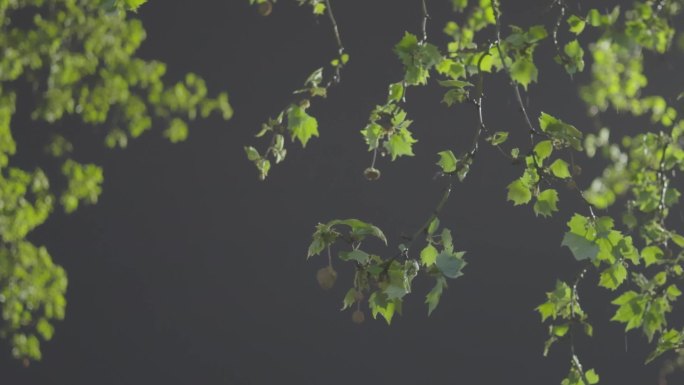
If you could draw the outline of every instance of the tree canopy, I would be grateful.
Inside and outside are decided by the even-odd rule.
[[[458,278],[467,272],[467,255],[454,240],[449,224],[439,219],[456,183],[465,183],[483,145],[496,149],[502,163],[519,167],[519,176],[508,183],[500,198],[530,210],[542,221],[558,214],[561,201],[580,202],[584,209],[569,217],[559,248],[566,248],[577,262],[573,280],[559,279],[536,309],[548,332],[543,354],[552,354],[562,340],[571,356],[562,385],[599,383],[600,368],[586,368],[574,347],[577,339],[593,336],[592,315],[583,310],[579,293],[602,288],[612,293],[613,321],[623,324],[626,332],[638,329],[653,347],[645,362],[679,351],[684,344],[684,329],[671,320],[684,274],[684,234],[675,212],[681,196],[676,173],[684,169],[684,121],[680,117],[682,93],[668,94],[649,87],[648,57],[667,58],[679,49],[682,0],[648,0],[598,6],[569,0],[550,0],[543,5],[551,17],[532,25],[511,25],[507,20],[506,3],[495,0],[448,0],[454,15],[441,29],[448,43],[430,36],[430,0],[416,0],[421,29],[398,36],[393,49],[404,75],[387,86],[387,97],[372,108],[356,144],[368,149],[369,165],[361,173],[369,182],[382,183],[382,170],[402,157],[431,156],[444,190],[423,224],[398,244],[390,244],[380,227],[358,218],[322,219],[315,227],[306,258],[325,260],[315,276],[323,290],[338,285],[336,268],[347,265],[354,278],[345,284],[341,310],[350,310],[352,322],[363,323],[368,315],[391,323],[412,291],[412,281],[420,275],[432,280],[433,288],[422,296],[429,315],[438,310],[449,283],[457,290]],[[203,79],[191,73],[174,85],[164,79],[165,64],[138,58],[135,53],[146,34],[134,11],[146,1],[82,0],[0,1],[0,49],[0,184],[2,188],[0,218],[0,300],[3,314],[0,335],[10,341],[16,359],[40,360],[40,340],[50,340],[54,321],[64,317],[67,274],[51,260],[46,247],[32,244],[26,236],[43,223],[58,204],[67,214],[98,200],[104,175],[101,167],[73,160],[74,145],[59,127],[77,122],[97,129],[106,147],[125,147],[128,141],[160,126],[171,143],[187,138],[189,121],[215,113],[229,120],[233,112],[225,92],[211,98]],[[344,48],[344,26],[337,23],[332,0],[296,0],[329,27],[336,55],[322,59],[281,110],[263,123],[253,142],[245,145],[246,159],[255,166],[258,179],[265,180],[297,145],[302,147],[326,132],[309,108],[325,99],[344,78],[346,66],[354,56]],[[444,106],[470,105],[477,120],[470,145],[464,152],[447,143],[433,155],[413,152],[419,139],[406,108],[416,87],[439,87]],[[553,59],[571,79],[586,72],[588,81],[576,85],[594,127],[579,127],[574,117],[532,112],[534,101],[526,99],[528,89],[539,85],[538,46],[551,45],[555,52]],[[11,117],[26,104],[36,124],[46,125],[44,145],[53,162],[29,168],[14,166],[11,159],[18,150],[12,135]],[[505,76],[520,112],[519,123],[508,127],[490,127],[486,112],[491,78]],[[276,0],[248,0],[263,17],[278,11]],[[579,177],[589,166],[602,169],[589,185],[582,185]],[[616,120],[640,127],[634,133],[608,123]],[[587,280],[588,271],[598,272],[598,282]]]

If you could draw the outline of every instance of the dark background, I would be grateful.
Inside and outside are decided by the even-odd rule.
[[[85,132],[76,142],[78,160],[104,164],[105,187],[99,203],[70,215],[58,213],[32,235],[35,242],[45,245],[69,274],[68,311],[52,342],[44,344],[44,360],[25,369],[10,357],[6,346],[0,349],[0,384],[229,384],[240,385],[293,384],[559,384],[569,369],[569,347],[558,343],[547,359],[541,355],[546,331],[534,310],[557,279],[572,279],[579,268],[568,251],[559,247],[566,220],[576,211],[584,212],[574,193],[561,190],[560,212],[552,219],[535,218],[531,206],[516,207],[505,200],[505,186],[521,172],[485,145],[465,183],[457,185],[441,221],[454,231],[457,248],[468,251],[466,275],[451,283],[438,308],[429,319],[423,297],[431,282],[418,279],[403,312],[389,328],[383,321],[369,319],[361,326],[351,323],[350,313],[337,311],[352,275],[349,268],[338,263],[338,285],[328,293],[319,289],[314,276],[324,259],[304,259],[314,224],[336,218],[356,217],[378,225],[389,235],[392,254],[401,234],[410,234],[424,222],[441,194],[442,182],[434,179],[436,152],[449,148],[459,153],[469,147],[477,123],[472,105],[448,109],[439,103],[443,90],[433,86],[408,90],[408,111],[414,123],[416,157],[378,162],[383,174],[380,182],[368,183],[361,175],[371,160],[360,135],[372,107],[385,99],[387,85],[400,79],[403,71],[390,49],[406,30],[419,33],[420,9],[419,1],[351,0],[333,2],[350,60],[341,84],[312,106],[311,113],[319,118],[321,138],[312,140],[305,150],[290,144],[287,161],[275,167],[266,183],[258,182],[253,166],[245,159],[242,146],[258,142],[253,137],[261,122],[281,109],[310,72],[331,59],[336,51],[327,18],[313,19],[309,10],[281,0],[270,17],[260,17],[244,0],[210,1],[155,0],[139,10],[149,35],[140,54],[168,62],[171,81],[190,71],[203,75],[212,91],[228,90],[237,115],[228,123],[215,119],[195,122],[188,142],[172,146],[157,133],[146,134],[123,151],[105,151],[100,138]],[[656,384],[661,362],[643,366],[648,349],[641,333],[624,334],[621,325],[608,322],[615,309],[609,302],[614,295],[596,287],[597,275],[589,274],[579,293],[595,327],[595,337],[578,341],[578,352],[587,368],[596,368],[604,384]],[[587,80],[584,74],[572,80],[552,61],[553,47],[548,39],[537,51],[541,77],[528,94],[532,117],[543,110],[574,124],[587,133],[594,128],[577,96],[577,84]],[[510,130],[513,142],[525,146],[526,130],[503,74],[485,82],[485,119],[492,130]],[[551,1],[504,1],[505,23],[552,23],[557,13],[544,11]],[[673,95],[674,57],[661,60],[647,59],[657,77],[651,83],[659,93]],[[445,43],[441,30],[449,15],[448,1],[432,1],[429,32],[434,42]],[[600,170],[584,166],[583,187]],[[644,128],[629,118],[625,131]],[[27,158],[38,149],[18,147]],[[682,377],[671,376],[671,384],[682,383]]]

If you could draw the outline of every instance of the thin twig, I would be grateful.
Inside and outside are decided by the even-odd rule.
[[[564,16],[566,11],[566,5],[564,0],[555,0],[553,5],[558,4],[560,7],[560,11],[552,32],[553,40],[554,45],[558,55],[563,61],[567,61],[567,55],[561,50],[560,45],[558,39],[558,32]]]
[[[423,15],[422,22],[422,44],[426,43],[428,38],[427,33],[427,22],[430,17],[427,7],[426,0],[422,0],[422,17]]]
[[[339,30],[333,11],[330,0],[325,0],[327,14],[329,18],[332,25],[335,38],[337,43],[338,48],[338,52],[341,56],[344,52],[344,47],[340,35]]]
[[[333,11],[330,0],[325,0],[325,3],[328,17],[331,23],[333,31],[337,45],[338,50],[338,54],[341,58],[345,50],[340,34],[337,22],[335,17]],[[341,71],[342,63],[339,65],[335,66],[335,73],[330,83],[328,83],[328,87],[341,81]]]
[[[577,292],[578,286],[581,281],[584,277],[588,269],[589,268],[585,266],[580,272],[574,282],[572,287],[571,302],[571,315],[573,323],[569,330],[570,344],[570,348],[572,356],[572,363],[580,373],[583,382],[587,385],[589,384],[581,364],[576,354],[575,349],[574,324],[576,320],[575,307],[578,302],[578,296]]]
[[[409,245],[408,245],[407,249],[410,249],[418,237],[422,234],[427,234],[427,231],[430,225],[440,214],[447,202],[450,196],[453,186],[453,178],[451,174],[446,174],[447,180],[447,184],[444,189],[443,193],[438,203],[432,212],[430,216],[423,226],[420,228],[411,236]]]

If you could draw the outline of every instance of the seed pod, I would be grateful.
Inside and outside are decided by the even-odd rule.
[[[582,171],[581,167],[577,165],[573,165],[572,170],[573,177],[574,176],[579,176],[582,172]]]
[[[353,312],[352,317],[352,321],[356,324],[360,324],[364,322],[365,321],[365,317],[364,313],[359,310],[357,310]]]
[[[319,269],[316,275],[316,278],[319,284],[322,289],[327,290],[331,289],[334,285],[336,280],[337,274],[330,265],[329,266]]]
[[[272,13],[273,6],[271,2],[269,1],[265,1],[267,2],[260,3],[258,6],[258,12],[260,15],[265,17],[268,16]]]
[[[381,174],[380,170],[377,169],[373,167],[370,167],[364,170],[364,177],[369,181],[374,181],[380,178]]]

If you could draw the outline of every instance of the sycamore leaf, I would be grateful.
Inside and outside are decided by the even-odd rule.
[[[391,321],[397,309],[397,303],[401,304],[400,300],[389,300],[386,294],[382,292],[373,292],[370,297],[368,301],[372,316],[376,319],[378,314],[384,317],[387,323],[387,324],[391,324]]]
[[[136,11],[139,7],[147,2],[147,0],[124,0],[125,5],[127,9],[134,11]]]
[[[393,161],[400,156],[413,156],[412,145],[418,141],[413,138],[411,132],[404,128],[402,129],[390,136],[390,137],[384,144],[384,146],[388,151]]]
[[[552,154],[553,150],[553,143],[549,140],[544,140],[536,144],[534,148],[534,152],[539,162],[543,162],[546,159]]]
[[[557,205],[558,199],[558,194],[556,190],[552,189],[548,189],[541,192],[538,196],[533,208],[535,215],[547,217],[551,216],[554,212],[558,211]]]
[[[582,151],[582,133],[577,128],[558,119],[546,113],[542,112],[539,121],[541,130],[553,138],[573,148],[578,151]]]
[[[662,258],[664,254],[662,250],[657,246],[648,246],[643,249],[641,253],[642,259],[643,257],[644,262],[647,267],[657,262]]]
[[[425,301],[428,305],[428,317],[438,305],[443,291],[447,287],[447,283],[445,278],[440,276],[436,278],[436,283],[432,290],[426,295],[426,301]]]
[[[369,254],[361,250],[354,250],[350,251],[343,251],[339,253],[340,260],[347,261],[352,260],[357,262],[361,264],[364,264],[368,262],[370,257]]]
[[[391,102],[400,102],[404,94],[404,86],[402,82],[396,82],[398,83],[394,83],[389,86],[388,99],[388,103]]]
[[[383,232],[377,227],[369,223],[367,223],[357,219],[347,219],[343,220],[334,220],[328,223],[328,226],[331,226],[339,224],[345,225],[351,228],[351,237],[357,240],[361,240],[367,236],[371,235],[382,240],[385,245],[387,244],[387,240]]]
[[[570,178],[571,176],[568,163],[561,159],[556,159],[549,167],[552,174],[556,177],[562,179]]]
[[[425,266],[430,266],[436,262],[437,255],[439,254],[437,249],[431,244],[428,244],[420,253],[420,257],[421,263]]]
[[[445,150],[447,151],[442,151],[438,153],[440,159],[437,163],[442,169],[443,173],[450,173],[456,170],[457,163],[457,159],[451,150]]]
[[[343,305],[341,309],[339,310],[344,310],[351,307],[356,301],[357,292],[355,288],[353,287],[349,289],[349,290],[346,294],[343,300]]]
[[[531,59],[526,57],[521,57],[514,61],[510,68],[510,74],[512,79],[521,85],[526,89],[528,85],[532,82],[536,82],[538,77],[538,72],[537,68]]]
[[[248,160],[253,161],[255,161],[261,158],[261,157],[258,151],[254,147],[250,146],[245,146],[244,149],[246,153]]]
[[[622,262],[617,262],[601,272],[599,285],[608,289],[613,290],[617,289],[624,281],[627,277],[627,270]]]
[[[584,20],[575,15],[571,15],[567,20],[567,22],[569,26],[569,30],[576,35],[579,35],[584,30],[586,23]]]
[[[513,201],[514,205],[520,205],[528,203],[532,198],[532,194],[529,187],[524,182],[522,179],[518,179],[510,183],[507,187],[508,191],[507,200]]]
[[[465,252],[459,252],[455,253],[449,252],[441,252],[437,257],[435,263],[437,267],[446,277],[451,278],[457,278],[464,274],[460,271],[465,267],[466,263],[462,258]]]
[[[594,243],[581,236],[571,232],[567,232],[565,235],[561,244],[563,246],[567,246],[571,251],[576,260],[580,261],[585,259],[594,260],[600,251],[599,247]]]
[[[291,105],[287,112],[288,124],[288,129],[291,134],[292,140],[297,139],[301,142],[303,148],[307,143],[312,136],[319,137],[318,127],[318,123],[316,119],[307,114],[303,108],[297,105]]]

